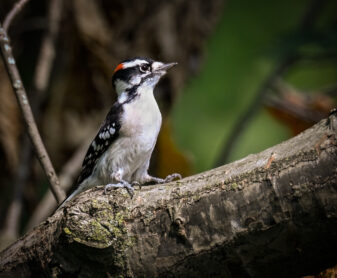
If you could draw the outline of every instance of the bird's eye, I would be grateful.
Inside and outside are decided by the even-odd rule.
[[[146,72],[150,70],[150,66],[147,64],[142,65],[140,67],[140,71],[142,72]]]

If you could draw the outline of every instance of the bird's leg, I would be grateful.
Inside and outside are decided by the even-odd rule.
[[[112,188],[125,188],[128,192],[131,198],[133,198],[134,193],[134,189],[132,185],[128,182],[122,179],[122,176],[121,171],[116,171],[118,172],[111,175],[112,180],[118,181],[116,182],[118,183],[113,183],[107,184],[104,188],[104,193],[107,194],[107,191],[111,189]]]
[[[178,178],[179,179],[183,178],[182,177],[181,175],[177,173],[174,173],[169,175],[164,179],[160,178],[151,176],[147,174],[145,178],[142,181],[142,183],[147,183],[153,182],[157,184],[167,183],[172,181]],[[147,184],[143,184],[145,185]]]
[[[182,178],[181,174],[177,173],[173,173],[169,175],[165,178],[165,183],[170,182],[176,179],[182,179]]]
[[[112,188],[125,188],[129,194],[132,199],[134,195],[134,189],[131,184],[123,180],[121,182],[114,184],[109,184],[105,185],[104,189],[104,193],[107,194],[107,191],[111,189]]]

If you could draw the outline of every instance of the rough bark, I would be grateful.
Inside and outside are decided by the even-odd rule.
[[[124,190],[117,190],[108,195],[102,195],[102,187],[97,187],[82,194],[63,210],[58,212],[0,254],[1,277],[18,277],[18,273],[25,277],[43,274],[53,276],[73,275],[83,277],[294,277],[312,273],[336,264],[337,230],[337,142],[336,138],[337,116],[331,116],[292,139],[259,153],[227,165],[169,184],[144,187],[137,191],[132,201]]]

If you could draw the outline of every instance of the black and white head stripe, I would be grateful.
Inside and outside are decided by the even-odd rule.
[[[115,68],[114,73],[112,80],[112,85],[116,88],[117,92],[118,93],[119,93],[119,89],[124,89],[130,85],[135,85],[135,81],[139,81],[137,80],[132,80],[132,78],[139,76],[139,77],[143,75],[144,74],[150,74],[151,72],[153,60],[146,58],[136,58],[134,59],[126,60],[121,63]],[[118,88],[118,87],[116,83],[120,81],[125,83],[126,84],[120,85],[120,88]],[[132,83],[134,84],[130,84],[130,82]]]
[[[134,59],[130,59],[123,62],[122,61],[123,67],[123,69],[125,69],[139,66],[144,65],[151,65],[153,62],[154,61],[148,58],[136,58]]]
[[[161,77],[166,73],[166,70],[170,68],[177,63],[170,63],[166,64],[147,58],[142,58],[138,57],[140,58],[136,58],[124,61],[115,68],[114,73],[112,80],[112,84],[116,91],[118,95],[118,101],[121,103],[125,103],[135,99],[141,92],[137,89],[141,87],[144,89],[153,89],[158,82]],[[144,93],[148,90],[143,90]]]

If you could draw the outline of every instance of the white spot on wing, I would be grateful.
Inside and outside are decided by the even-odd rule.
[[[95,151],[97,147],[95,140],[94,142],[93,140],[92,145],[94,149]]]

